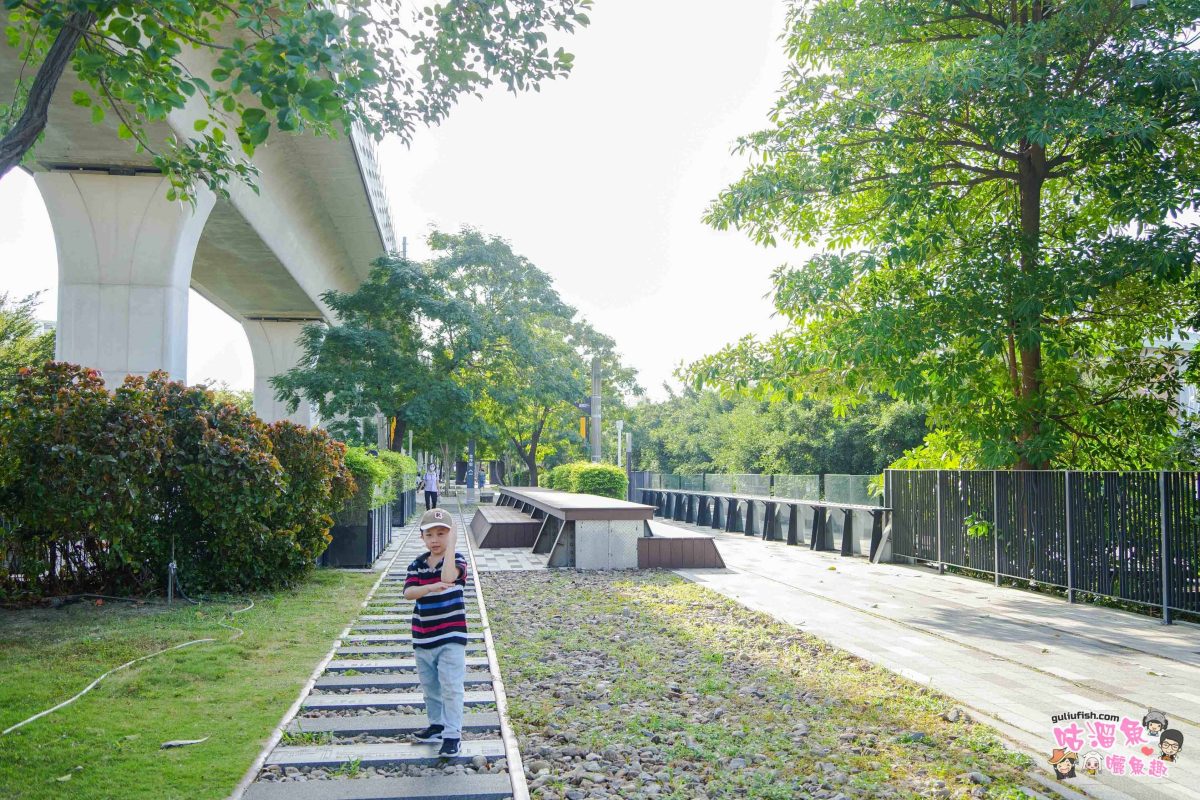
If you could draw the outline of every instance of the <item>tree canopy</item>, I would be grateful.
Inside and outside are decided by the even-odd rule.
[[[851,404],[877,390],[928,405],[932,423],[972,450],[978,466],[1139,468],[1159,463],[1178,429],[1177,402],[1184,353],[1162,343],[1182,331],[1197,309],[1195,265],[1200,229],[1188,214],[1200,198],[1200,53],[1196,48],[1200,0],[1156,0],[1141,13],[1122,0],[1072,2],[964,0],[792,1],[785,40],[791,61],[769,128],[739,140],[738,151],[754,157],[744,176],[716,199],[706,218],[718,228],[737,227],[767,245],[779,240],[824,248],[803,266],[780,268],[774,277],[776,307],[791,325],[768,342],[746,340],[689,368],[696,382],[768,392],[821,393]]]
[[[635,404],[628,415],[636,444],[637,468],[667,473],[844,474],[877,474],[921,442],[926,432],[924,408],[878,396],[869,398],[845,416],[836,414],[830,402],[810,399],[769,403],[748,397],[727,399],[712,391],[685,391],[660,402]]]
[[[313,404],[332,429],[345,436],[340,420],[351,420],[383,413],[394,423],[392,447],[398,450],[409,427],[420,427],[466,407],[470,399],[455,376],[479,346],[481,331],[467,304],[447,291],[445,272],[438,271],[435,265],[424,265],[391,255],[377,259],[367,280],[353,293],[330,291],[321,296],[336,317],[334,324],[315,323],[305,326],[301,335],[302,357],[298,366],[271,380],[278,397],[294,411],[302,400]]]
[[[73,103],[90,109],[93,123],[115,116],[117,135],[153,155],[154,164],[172,180],[172,196],[190,197],[198,184],[224,195],[231,178],[252,183],[255,171],[246,158],[275,131],[347,136],[355,124],[377,139],[387,132],[408,140],[417,125],[441,122],[461,95],[475,95],[497,82],[517,92],[568,73],[574,58],[560,47],[551,53],[550,35],[588,24],[589,0],[479,0],[420,6],[396,0],[340,0],[337,4],[292,0],[157,0],[151,2],[3,0],[6,42],[23,65],[12,103],[0,106],[0,177],[30,153],[47,122],[47,112],[62,75],[70,69],[83,87],[72,92]],[[189,106],[197,112],[189,128],[159,139],[152,127]]]
[[[457,453],[470,437],[496,457],[512,452],[524,462],[535,482],[539,463],[571,438],[570,430],[579,413],[573,406],[590,392],[590,357],[599,356],[605,369],[608,401],[619,404],[621,396],[639,392],[633,371],[621,365],[613,341],[594,330],[556,293],[550,276],[516,252],[505,240],[467,228],[455,233],[433,232],[428,240],[434,256],[424,264],[389,256],[377,261],[367,282],[354,293],[329,292],[323,297],[337,318],[334,324],[307,325],[302,335],[303,357],[298,367],[273,380],[279,398],[296,407],[303,399],[314,404],[323,418],[351,420],[383,412],[392,425],[392,448],[399,449],[410,428],[423,448]],[[330,426],[343,435],[350,433],[336,421]]]
[[[54,359],[55,337],[53,332],[40,333],[35,315],[37,295],[33,295],[11,302],[7,293],[0,293],[0,404],[11,401],[15,382],[20,369],[24,367],[38,367]]]

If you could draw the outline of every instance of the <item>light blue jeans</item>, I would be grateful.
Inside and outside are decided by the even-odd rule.
[[[431,648],[414,648],[418,675],[423,692],[430,725],[443,725],[442,738],[461,738],[464,703],[464,687],[466,647],[461,644],[450,643]]]

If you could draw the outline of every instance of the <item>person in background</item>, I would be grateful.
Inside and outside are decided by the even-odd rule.
[[[426,467],[422,481],[424,490],[426,510],[436,508],[438,504],[438,494],[439,476],[437,467],[434,462],[429,462]]]

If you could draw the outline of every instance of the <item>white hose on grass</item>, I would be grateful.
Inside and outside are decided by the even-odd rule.
[[[215,642],[215,638],[202,638],[169,647],[132,660],[111,669],[99,676],[80,692],[67,700],[0,731],[0,736],[6,735],[40,718],[66,707],[85,695],[98,685],[108,676],[128,668],[133,665],[165,653],[199,644]],[[218,624],[236,633],[227,642],[232,642],[244,635],[244,630],[227,624],[222,619]],[[255,606],[251,600],[247,607],[230,613],[229,617],[250,610]]]

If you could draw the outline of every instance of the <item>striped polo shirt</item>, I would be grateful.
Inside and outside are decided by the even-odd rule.
[[[414,647],[426,649],[452,643],[466,645],[467,626],[464,590],[468,570],[465,558],[456,552],[454,556],[456,565],[459,569],[459,577],[453,588],[427,594],[415,601],[412,623],[412,638]],[[433,584],[441,581],[442,560],[431,566],[429,562],[430,553],[426,552],[408,566],[405,588]]]

